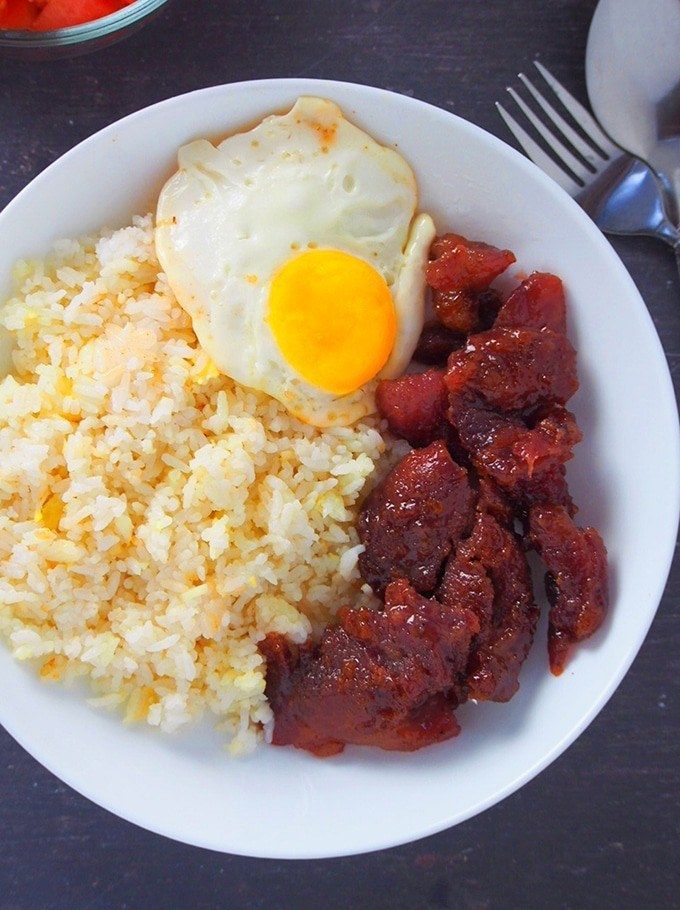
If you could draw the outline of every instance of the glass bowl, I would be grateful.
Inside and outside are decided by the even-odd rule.
[[[114,43],[135,32],[148,22],[170,0],[138,0],[114,13],[79,25],[43,32],[13,29],[0,29],[0,57],[39,60],[69,57],[89,52]]]

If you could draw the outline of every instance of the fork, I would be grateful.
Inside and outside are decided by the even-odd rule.
[[[528,122],[553,153],[554,159],[500,103],[495,103],[499,113],[527,156],[576,200],[603,232],[615,234],[638,234],[656,237],[673,246],[680,269],[680,232],[671,222],[665,210],[662,185],[649,165],[613,143],[585,107],[578,102],[539,61],[533,62],[562,109],[579,129],[575,128],[535,86],[525,74],[519,73],[518,78],[543,113],[540,117],[529,103],[512,86],[506,89]]]

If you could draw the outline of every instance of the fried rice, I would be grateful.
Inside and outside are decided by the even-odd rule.
[[[92,705],[111,707],[127,721],[143,721],[170,733],[211,712],[232,753],[245,753],[271,734],[273,716],[265,696],[265,666],[257,645],[269,631],[283,632],[299,643],[321,628],[343,604],[373,602],[357,571],[359,545],[354,526],[358,506],[384,458],[386,443],[377,417],[348,428],[316,429],[293,418],[272,398],[240,387],[219,373],[197,342],[189,318],[174,299],[155,257],[153,217],[144,215],[125,228],[57,244],[47,260],[17,263],[14,295],[0,311],[0,324],[13,340],[13,369],[0,383],[0,631],[17,659],[33,661],[46,681],[86,679]]]

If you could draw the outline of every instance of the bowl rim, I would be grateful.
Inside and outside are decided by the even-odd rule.
[[[611,245],[573,200],[515,149],[481,128],[451,112],[427,102],[381,88],[334,80],[290,78],[254,80],[206,87],[166,99],[127,115],[85,139],[46,169],[56,168],[64,157],[108,138],[115,141],[118,132],[138,117],[143,120],[150,112],[172,111],[173,105],[184,105],[193,99],[213,102],[223,95],[237,98],[242,91],[258,93],[258,101],[279,89],[287,93],[338,93],[348,97],[337,102],[349,112],[353,97],[360,101],[370,96],[372,102],[398,97],[407,110],[429,109],[431,116],[452,119],[463,132],[485,140],[492,149],[502,150],[516,170],[542,187],[541,196],[555,199],[580,222],[580,229],[595,246],[599,254],[631,296],[637,298],[635,315],[655,352],[654,371],[667,406],[676,401],[671,378],[652,319],[632,279]],[[413,825],[408,840],[419,839],[464,821],[497,803],[532,779],[559,756],[593,720],[613,694],[635,658],[656,613],[673,559],[675,540],[670,534],[657,561],[666,571],[659,570],[648,593],[655,606],[636,629],[628,650],[613,661],[607,683],[576,721],[513,778],[457,814],[445,798],[436,817]],[[226,845],[209,839],[186,839],[167,827],[151,825],[140,810],[120,812],[109,796],[89,789],[78,780],[77,770],[70,767],[67,775],[58,772],[50,762],[36,756],[65,782],[98,804],[145,828],[187,843],[249,856],[288,859],[309,859],[348,855],[391,847],[407,842],[402,831],[384,830],[379,840],[368,841],[371,835],[358,831],[353,845],[338,835],[333,845],[308,842],[303,850],[294,841],[260,849],[232,841]],[[676,534],[680,515],[680,426],[674,406],[674,417],[667,426],[667,452],[674,461],[673,485],[664,504],[667,532],[673,522]],[[42,175],[38,175],[14,198],[17,202]],[[4,228],[4,215],[13,212],[11,201],[0,217],[0,231]],[[283,757],[283,764],[295,769],[298,765],[290,755]],[[427,767],[437,766],[435,753]],[[2,721],[11,734],[13,725]],[[393,767],[394,763],[388,759],[386,764]]]

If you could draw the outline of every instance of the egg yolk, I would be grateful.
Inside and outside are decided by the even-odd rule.
[[[390,291],[383,277],[365,261],[341,251],[316,249],[304,252],[288,261],[274,276],[271,287],[267,320],[282,354],[290,366],[311,385],[336,395],[344,395],[354,391],[375,376],[388,360],[396,335],[396,316]]]

